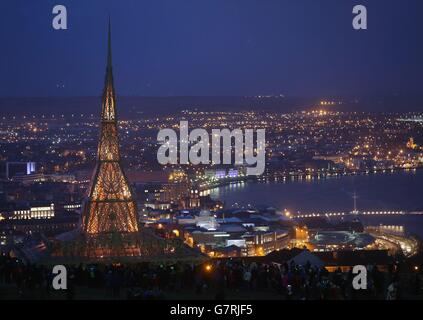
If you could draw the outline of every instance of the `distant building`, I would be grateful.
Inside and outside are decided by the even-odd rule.
[[[196,217],[196,225],[201,228],[203,228],[207,230],[216,230],[220,226],[219,225],[216,220],[216,218],[212,215],[211,215],[210,211],[206,210],[201,210],[198,217]]]
[[[365,233],[360,233],[345,231],[321,231],[315,233],[310,236],[310,243],[313,247],[315,251],[329,251],[342,249],[351,250],[360,249],[364,249],[370,246],[375,242],[375,238],[369,234]]]
[[[36,172],[36,166],[35,162],[6,162],[6,166],[5,167],[6,171],[5,175],[7,179],[11,180],[12,179],[16,176],[18,175],[22,176],[23,175],[30,175]]]
[[[195,196],[190,194],[191,186],[187,174],[182,170],[165,170],[167,171],[153,172],[129,172],[128,179],[135,184],[138,195],[142,201],[147,202],[149,207],[155,206],[155,203],[167,203],[170,205],[175,204],[176,206],[181,208],[186,207],[193,207],[189,200],[191,196]]]
[[[27,235],[36,234],[43,234],[47,236],[53,236],[73,230],[78,228],[79,225],[80,215],[72,212],[69,212],[65,214],[58,214],[48,219],[12,219],[0,221],[0,230],[8,229],[17,232],[23,233]]]
[[[239,166],[232,168],[234,167],[224,168],[224,167],[205,169],[204,172],[204,177],[209,180],[216,180],[229,178],[229,179],[233,178],[237,178],[241,176],[245,175],[245,169],[243,166]]]
[[[20,182],[24,184],[30,184],[40,182],[55,182],[72,183],[76,181],[75,177],[74,175],[62,174],[52,174],[36,173],[33,173],[29,174],[18,174],[14,176],[13,176],[12,180],[18,182]]]
[[[17,244],[19,244],[23,242],[25,237],[25,234],[21,232],[18,232],[10,228],[3,228],[1,229],[0,230],[0,253],[4,253],[6,252]]]
[[[165,231],[171,236],[177,233],[179,238],[183,239],[186,244],[199,249],[210,256],[216,258],[232,257],[263,256],[273,251],[282,249],[290,246],[292,236],[290,230],[290,226],[286,225],[282,217],[275,213],[251,211],[229,211],[226,215],[221,212],[212,212],[208,210],[182,210],[177,214],[169,217],[171,219],[164,219],[156,220],[152,225],[158,230]]]
[[[52,219],[55,215],[55,210],[54,203],[46,206],[30,206],[14,210],[10,212],[2,213],[2,216],[7,220],[20,220],[43,219]]]
[[[412,137],[411,136],[406,144],[406,147],[413,150],[417,148],[419,146],[414,142],[414,138]]]
[[[151,209],[154,210],[167,210],[171,208],[171,204],[170,203],[162,202],[153,202],[151,203],[146,203],[144,204],[145,208]]]
[[[280,250],[288,247],[291,239],[288,230],[278,230],[263,232],[256,232],[248,233],[242,236],[246,243],[247,253],[248,256],[263,256],[268,254],[274,251]]]

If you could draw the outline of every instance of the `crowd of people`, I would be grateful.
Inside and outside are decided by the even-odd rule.
[[[110,265],[80,265],[67,267],[67,289],[65,293],[67,299],[78,299],[80,291],[89,289],[102,295],[92,298],[139,299],[165,299],[173,297],[185,297],[227,299],[240,297],[241,293],[251,293],[250,298],[259,298],[260,292],[270,294],[276,299],[311,300],[328,299],[332,300],[357,299],[403,299],[405,294],[420,295],[420,275],[416,274],[405,279],[395,267],[389,272],[382,272],[375,266],[368,266],[367,290],[355,290],[352,285],[354,275],[350,272],[345,273],[340,270],[330,273],[324,268],[317,268],[308,263],[302,266],[287,263],[281,264],[250,262],[230,260],[215,260],[197,265],[189,263],[162,264],[142,263],[127,265],[118,264]],[[25,264],[14,258],[2,256],[0,260],[0,288],[15,288],[18,297],[28,299],[37,298],[46,299],[56,297],[52,285],[54,275],[51,268],[45,266]]]

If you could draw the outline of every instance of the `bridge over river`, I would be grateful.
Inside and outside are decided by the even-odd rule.
[[[330,218],[331,217],[354,216],[393,216],[416,215],[423,215],[423,211],[353,211],[349,212],[331,212],[321,213],[293,214],[290,218],[297,219],[303,219],[321,217],[326,217]]]

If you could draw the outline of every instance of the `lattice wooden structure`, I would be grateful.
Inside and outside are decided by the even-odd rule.
[[[93,235],[107,233],[129,233],[138,231],[138,223],[137,208],[129,184],[122,167],[119,146],[118,127],[116,109],[116,98],[113,80],[111,42],[111,29],[109,21],[108,42],[108,52],[105,82],[103,93],[102,103],[100,137],[99,141],[97,161],[90,187],[88,197],[84,205],[82,217],[82,231],[87,234]]]
[[[166,262],[186,261],[195,262],[208,260],[208,257],[190,248],[183,243],[181,239],[163,239],[155,235],[149,230],[142,230],[142,232],[120,234],[116,233],[107,234],[105,233],[94,236],[90,235],[78,234],[70,241],[52,241],[48,244],[50,255],[44,259],[44,263],[95,263],[114,263],[118,262],[123,263],[136,263],[144,261],[151,262]]]
[[[67,263],[82,263],[101,262],[108,263],[123,262],[128,263],[144,261],[202,261],[209,258],[189,247],[180,239],[164,239],[155,235],[152,231],[139,227],[138,220],[137,207],[127,179],[122,167],[119,146],[115,91],[113,81],[111,47],[111,30],[109,21],[108,42],[108,52],[105,85],[102,100],[101,123],[97,162],[83,209],[81,223],[81,228],[61,235],[35,247],[29,246],[24,258],[30,261],[50,264]]]

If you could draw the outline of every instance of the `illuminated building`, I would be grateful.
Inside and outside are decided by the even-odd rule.
[[[49,205],[51,206],[32,207],[13,211],[11,216],[10,219],[17,220],[26,219],[24,220],[35,219],[49,219],[54,217],[55,215],[55,211],[54,204]]]
[[[6,165],[6,177],[7,179],[11,179],[13,178],[17,175],[30,175],[36,172],[36,166],[35,162],[7,162]]]
[[[135,191],[138,196],[137,200],[144,203],[145,207],[156,209],[167,209],[171,207],[183,209],[189,207],[190,186],[191,184],[187,174],[184,170],[176,169],[171,170],[166,170],[150,172],[140,172],[128,171],[128,177],[129,181],[135,184]]]
[[[245,175],[245,168],[242,166],[238,166],[233,168],[232,167],[226,168],[213,168],[205,169],[204,172],[204,178],[208,180],[216,180],[230,178],[237,178],[241,176]]]
[[[53,182],[74,183],[75,181],[75,177],[74,175],[64,174],[52,174],[36,173],[32,173],[30,174],[24,174],[26,175],[21,174],[15,175],[12,180],[16,182],[19,182],[25,184],[30,184],[40,182]]]
[[[375,240],[374,237],[369,234],[365,233],[360,233],[345,231],[320,231],[310,237],[310,243],[313,247],[315,251],[330,251],[342,249],[351,250],[364,249],[374,243]]]
[[[98,149],[98,154],[97,163],[89,191],[89,195],[84,208],[82,222],[82,229],[85,233],[90,234],[121,232],[138,232],[138,221],[137,208],[129,184],[122,167],[121,162],[119,146],[115,91],[113,81],[111,46],[111,33],[109,24],[108,47],[108,53],[106,73],[101,116],[101,131]]]
[[[7,226],[13,231],[22,233],[27,235],[38,234],[42,234],[48,237],[50,236],[54,236],[68,232],[78,227],[79,221],[79,215],[73,212],[68,212],[70,213],[56,215],[53,217],[46,219],[23,219],[11,220],[3,221],[5,226]]]
[[[119,145],[115,95],[113,83],[111,56],[111,32],[109,23],[108,44],[108,53],[105,86],[103,93],[100,133],[96,166],[87,197],[82,210],[82,217],[80,227],[48,240],[50,244],[31,249],[31,242],[27,243],[29,252],[34,253],[24,257],[31,261],[43,260],[47,263],[90,263],[96,261],[108,261],[112,263],[130,261],[146,261],[172,259],[204,259],[204,257],[184,244],[182,239],[164,239],[155,235],[152,230],[140,229],[136,204],[127,178],[122,168]],[[56,224],[51,226],[57,228]],[[53,218],[47,221],[52,222]]]
[[[197,189],[191,189],[190,191],[189,204],[189,208],[196,208],[200,207],[201,204],[200,199],[199,190]]]
[[[184,227],[184,236],[186,243],[190,243],[190,245],[200,247],[203,251],[211,256],[219,257],[242,256],[263,256],[276,250],[280,250],[288,247],[291,239],[288,232],[284,230],[277,230],[264,232],[260,231],[247,232],[240,226],[234,225],[227,228],[220,227],[216,230],[211,229],[209,230],[197,227]]]
[[[276,230],[274,231],[258,231],[248,234],[243,235],[242,238],[245,239],[246,247],[248,256],[262,256],[270,253],[274,251],[283,249],[288,247],[289,243],[291,239],[288,232],[284,230]]]
[[[216,221],[215,217],[210,214],[210,211],[206,210],[201,210],[198,217],[196,217],[196,225],[201,228],[203,228],[207,230],[216,230],[218,227],[219,226],[217,222]]]
[[[418,147],[416,143],[414,142],[414,138],[412,137],[410,137],[406,145],[407,148],[415,150],[413,149],[416,149]]]
[[[180,170],[175,170],[170,173],[168,178],[168,182],[163,185],[163,196],[161,200],[165,202],[170,202],[177,203],[189,196],[190,185],[189,180],[187,175],[184,171]]]

